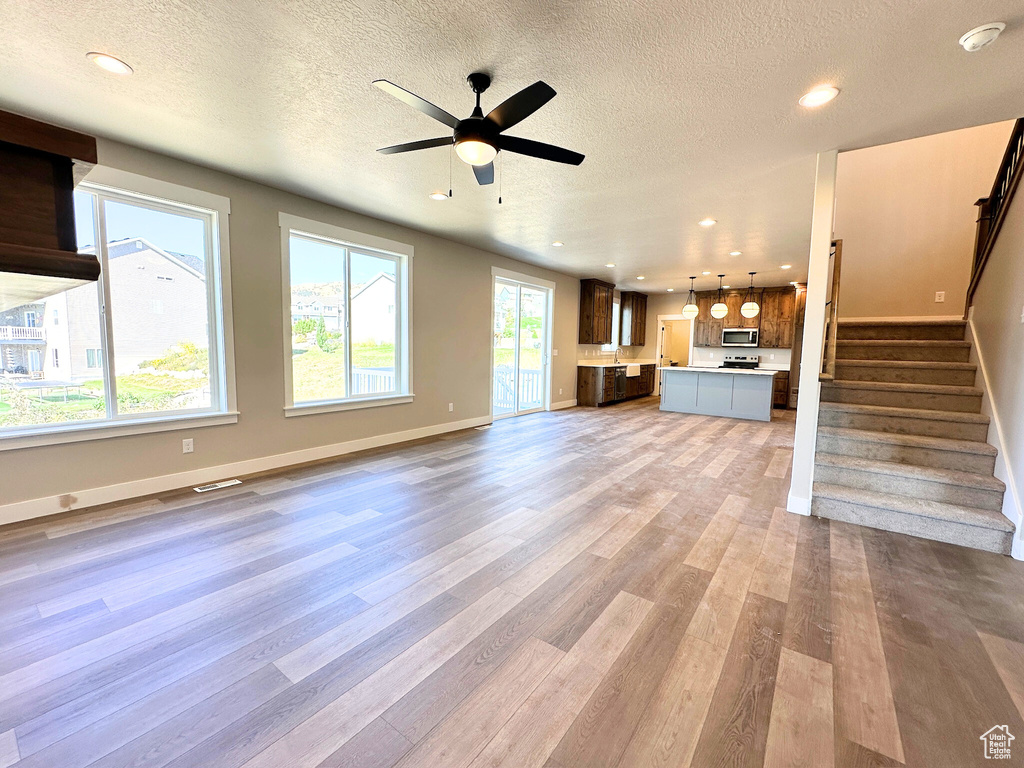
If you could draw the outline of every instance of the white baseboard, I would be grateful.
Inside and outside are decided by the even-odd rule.
[[[811,500],[796,496],[792,492],[788,495],[787,502],[787,511],[809,517],[811,509]]]
[[[364,450],[480,426],[491,423],[489,415],[474,418],[348,441],[171,474],[21,501],[0,506],[0,525],[23,521],[76,509],[80,509],[212,482],[241,475],[251,474],[333,457]]]
[[[1024,510],[1015,480],[1009,468],[1010,464],[1003,435],[1002,423],[995,403],[990,395],[989,378],[982,350],[976,335],[972,316],[968,322],[968,329],[972,343],[972,354],[976,356],[981,379],[981,387],[983,391],[982,412],[988,412],[991,418],[987,441],[998,449],[995,466],[994,475],[1006,485],[1001,512],[1017,526],[1012,543],[1011,556],[1019,560],[1024,560]]]
[[[556,402],[551,403],[550,409],[551,411],[574,407],[578,404],[576,399],[571,399],[573,400],[568,400]]]
[[[855,317],[839,316],[840,323],[845,322],[904,322],[908,323],[945,322],[958,322],[963,321],[963,315],[949,315],[943,316],[936,315],[932,316],[899,316],[877,317]]]

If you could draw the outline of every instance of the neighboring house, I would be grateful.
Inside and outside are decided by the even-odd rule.
[[[352,298],[351,324],[352,342],[356,344],[366,343],[391,344],[395,343],[396,320],[395,311],[396,289],[394,276],[382,272],[365,284]]]
[[[335,332],[342,330],[344,319],[344,299],[340,296],[310,297],[292,294],[291,315],[293,324],[301,320],[310,320],[317,321],[323,316],[326,331]]]
[[[30,373],[42,371],[46,348],[46,331],[43,326],[44,303],[42,301],[16,307],[0,312],[0,370],[7,373]]]
[[[110,243],[108,253],[112,306],[117,308],[113,315],[114,353],[118,373],[131,373],[143,362],[159,357],[181,342],[192,342],[203,348],[208,347],[207,296],[203,261],[197,257],[164,251],[141,237]],[[10,372],[20,364],[29,372],[42,372],[46,379],[78,382],[96,378],[102,374],[101,332],[97,285],[90,283],[48,298],[44,302],[15,308],[0,315],[0,353],[4,370]],[[35,338],[15,339],[27,335]]]

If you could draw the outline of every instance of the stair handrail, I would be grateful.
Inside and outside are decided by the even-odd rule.
[[[973,303],[973,298],[1011,202],[1024,174],[1024,118],[1018,118],[1015,123],[989,196],[978,200],[975,204],[978,208],[978,213],[975,248],[972,272],[966,299],[965,316]]]
[[[836,346],[838,331],[838,315],[842,253],[842,239],[832,241],[832,247],[830,251],[831,267],[831,281],[826,308],[825,332],[823,338],[823,345],[822,366],[819,376],[819,380],[830,381],[834,379],[836,362]]]

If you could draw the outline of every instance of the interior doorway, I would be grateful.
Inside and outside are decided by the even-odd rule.
[[[655,353],[658,367],[688,366],[691,354],[693,339],[693,324],[690,320],[684,319],[682,315],[658,315],[658,321],[657,340]],[[654,395],[660,395],[660,375],[655,378]]]
[[[495,274],[493,285],[492,370],[492,418],[499,418],[540,411],[549,407],[549,380],[553,286],[542,281],[529,282],[511,277],[511,273]]]

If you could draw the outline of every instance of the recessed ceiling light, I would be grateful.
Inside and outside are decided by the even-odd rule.
[[[831,85],[821,85],[814,88],[799,99],[799,105],[809,108],[819,107],[833,100],[839,93],[839,89]]]
[[[448,195],[444,192],[440,191],[436,191],[429,194],[429,197],[434,200],[448,200]]]
[[[1001,22],[992,22],[980,26],[968,32],[962,36],[958,42],[967,52],[975,52],[995,41],[999,35],[1005,28],[1005,24]]]
[[[727,289],[731,287],[730,285],[723,285],[721,286],[723,289]]]
[[[674,290],[673,288],[669,288],[668,287],[667,292],[674,292]]]
[[[786,270],[791,269],[792,265],[789,264],[785,264],[780,266],[781,269]]]
[[[554,241],[551,246],[558,247],[563,247],[564,243],[560,241]]]
[[[732,251],[731,253],[730,251],[730,256],[738,256],[742,254],[742,252],[740,251]]]
[[[715,219],[709,217],[703,219],[698,222],[699,226],[708,227],[715,225],[717,223]]]
[[[706,270],[702,272],[702,275],[710,275],[711,273],[712,272]]]
[[[640,275],[635,279],[640,280],[644,280],[646,276]]]
[[[607,268],[611,268],[615,267],[615,264],[611,263],[609,263],[605,265]]]
[[[133,68],[125,62],[110,55],[99,52],[90,52],[86,54],[88,59],[103,69],[114,74],[123,75],[129,75],[133,73]]]

